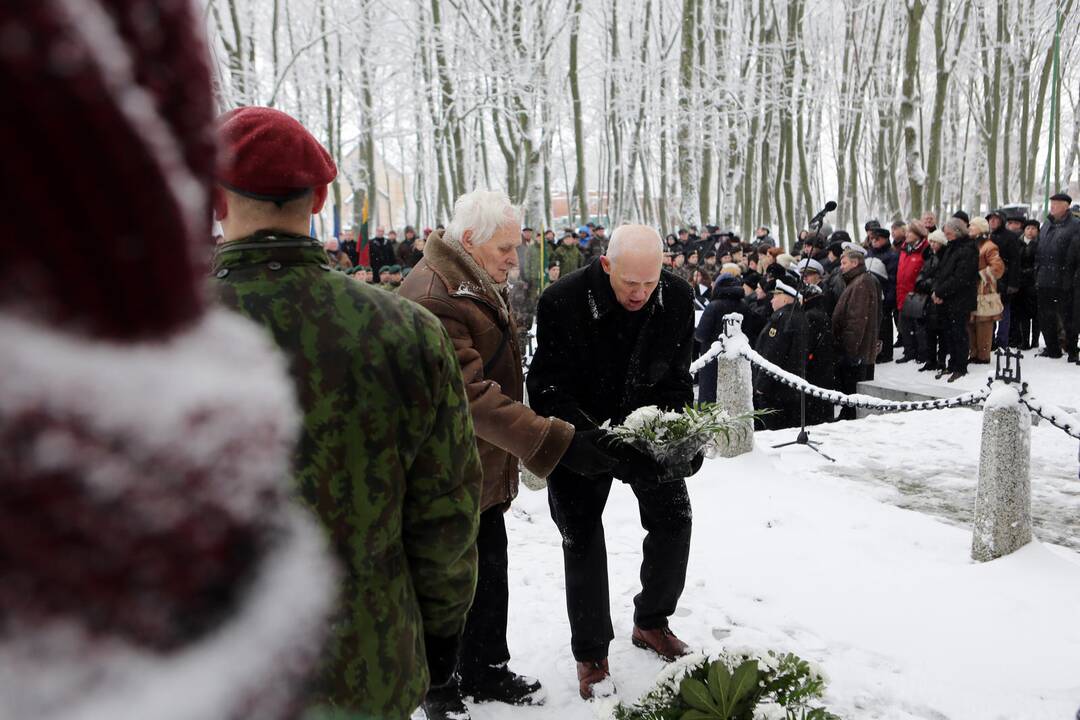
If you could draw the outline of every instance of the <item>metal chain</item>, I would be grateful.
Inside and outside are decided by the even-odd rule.
[[[1073,438],[1080,439],[1080,429],[1068,422],[1060,423],[1056,420],[1059,414],[1045,408],[1042,405],[1036,398],[1027,394],[1027,385],[1025,382],[1020,393],[1020,401],[1032,412],[1055,427],[1061,430]],[[1054,408],[1054,410],[1058,410],[1060,414],[1071,416],[1059,408]]]

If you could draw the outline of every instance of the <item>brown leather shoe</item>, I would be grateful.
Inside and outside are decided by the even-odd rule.
[[[614,685],[610,680],[608,661],[606,658],[598,661],[577,661],[577,675],[579,682],[579,692],[582,698],[586,700],[614,695]]]
[[[681,656],[690,655],[690,648],[682,641],[666,626],[661,628],[646,630],[635,625],[632,634],[632,643],[636,647],[653,651],[662,658],[670,662]]]

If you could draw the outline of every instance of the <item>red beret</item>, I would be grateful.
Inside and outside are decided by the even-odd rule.
[[[309,131],[294,118],[283,112],[268,107],[241,107],[221,115],[218,131],[224,157],[219,175],[220,184],[233,192],[259,200],[285,203],[311,190],[315,191],[316,200],[313,212],[319,212],[326,197],[326,186],[337,176],[337,168],[329,153]]]

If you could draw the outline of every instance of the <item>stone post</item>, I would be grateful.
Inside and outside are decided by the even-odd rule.
[[[975,504],[972,558],[981,562],[997,559],[1011,553],[1032,541],[1030,482],[1030,439],[1031,413],[1020,401],[1017,386],[996,381],[984,406],[977,495]]]
[[[717,403],[730,415],[734,416],[753,412],[752,380],[751,363],[740,355],[730,359],[723,353],[716,359],[717,367]],[[740,422],[740,428],[732,434],[729,441],[719,443],[717,454],[721,457],[733,457],[753,451],[753,421],[748,420]],[[741,329],[742,316],[736,312],[725,316],[725,337],[733,339],[737,337],[742,338]]]

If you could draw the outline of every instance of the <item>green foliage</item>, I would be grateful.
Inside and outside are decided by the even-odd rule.
[[[838,716],[815,704],[824,694],[826,680],[804,660],[792,654],[777,654],[770,651],[760,658],[749,653],[724,654],[712,660],[705,659],[686,667],[670,679],[662,682],[635,705],[619,705],[614,712],[615,720],[757,720],[761,718],[781,720],[840,720]]]

